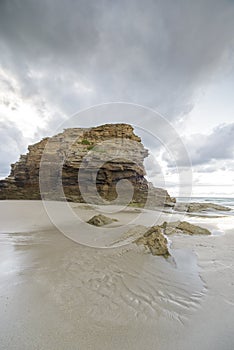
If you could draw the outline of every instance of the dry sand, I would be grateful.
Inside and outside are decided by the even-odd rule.
[[[0,201],[0,208],[0,335],[0,349],[21,350],[100,350],[186,350],[232,350],[234,346],[233,326],[234,322],[234,224],[232,216],[215,218],[197,217],[185,218],[190,222],[211,229],[213,236],[170,236],[172,258],[168,260],[148,254],[141,247],[122,241],[123,246],[110,249],[98,248],[108,246],[119,239],[126,229],[138,224],[152,224],[156,219],[160,221],[183,219],[181,215],[162,214],[160,217],[156,212],[143,210],[141,215],[133,207],[119,212],[117,207],[107,208],[112,213],[101,212],[119,221],[102,229],[90,228],[84,222],[97,213],[97,209],[77,204],[70,204],[74,221],[66,215],[66,203],[50,203],[54,208],[50,213],[54,222],[74,239],[94,247],[89,247],[75,242],[65,236],[53,225],[40,201]]]

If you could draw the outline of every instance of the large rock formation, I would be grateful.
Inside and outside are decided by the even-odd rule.
[[[28,147],[28,153],[20,157],[19,161],[12,165],[10,175],[4,180],[0,180],[0,199],[41,199],[41,195],[45,199],[67,200],[78,202],[89,202],[98,203],[102,199],[110,201],[115,200],[117,196],[116,187],[121,179],[126,181],[121,183],[119,197],[129,196],[129,181],[132,186],[131,203],[136,203],[140,205],[157,206],[170,205],[174,201],[165,190],[155,188],[146,181],[143,160],[149,154],[142,144],[140,138],[134,134],[132,126],[125,124],[107,124],[92,128],[70,128],[59,134],[49,138],[45,138],[33,145]]]

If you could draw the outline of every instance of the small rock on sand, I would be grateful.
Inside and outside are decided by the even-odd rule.
[[[189,223],[185,221],[177,221],[175,222],[164,222],[161,226],[165,235],[179,234],[179,233],[191,235],[210,235],[211,233],[208,229],[195,225]]]
[[[166,257],[170,256],[170,254],[168,250],[167,241],[166,237],[163,235],[162,230],[159,226],[152,226],[145,232],[143,236],[134,241],[137,245],[143,245],[149,249],[152,255],[160,255]]]
[[[103,226],[111,223],[114,222],[119,221],[116,219],[110,218],[105,216],[101,214],[93,216],[89,221],[86,222],[88,223],[95,226]]]

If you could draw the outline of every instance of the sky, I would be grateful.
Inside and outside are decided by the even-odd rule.
[[[176,131],[185,146],[192,163],[193,196],[225,196],[234,197],[234,47],[234,0],[228,0],[130,0],[115,1],[107,0],[94,1],[80,0],[11,0],[0,0],[0,178],[9,175],[10,164],[16,161],[22,153],[27,152],[27,145],[38,141],[43,137],[51,135],[77,112],[95,105],[112,102],[123,102],[145,106],[160,113]],[[157,185],[158,167],[163,175],[166,188],[174,195],[177,195],[178,177],[176,169],[185,174],[189,169],[179,146],[173,145],[174,158],[172,162],[165,149],[165,145],[150,147],[152,156],[146,164],[149,179]],[[151,116],[150,123],[154,129],[159,129],[158,119]],[[136,113],[135,119],[136,125],[140,120],[144,124],[144,116]],[[144,142],[150,144],[150,140],[143,132],[141,136]],[[79,127],[83,122],[80,118],[75,126]],[[117,121],[110,116],[110,122]]]

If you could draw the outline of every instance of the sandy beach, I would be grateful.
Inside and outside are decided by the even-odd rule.
[[[167,350],[174,349],[231,350],[234,344],[233,330],[234,318],[234,271],[233,267],[234,241],[233,217],[229,215],[215,218],[192,216],[185,219],[211,230],[212,236],[170,236],[170,246],[171,258],[167,260],[162,257],[152,256],[134,244],[127,244],[109,249],[89,247],[75,242],[63,235],[51,222],[41,201],[1,201],[0,268],[0,306],[1,310],[0,325],[0,339],[1,349],[38,349],[42,350],[65,349],[115,349],[154,349]],[[115,226],[126,230],[126,226],[134,225],[139,213],[133,208],[127,208],[114,213],[109,216],[117,218],[118,222],[109,225],[105,234],[108,239],[96,242],[111,244],[108,234]],[[77,232],[80,240],[84,239],[84,222],[97,212],[97,208],[71,203],[70,207],[81,222],[68,232]],[[141,218],[142,224],[157,214],[153,211],[144,210],[144,214]],[[61,208],[60,217],[62,223],[62,208],[66,203],[53,203]],[[172,214],[164,214],[160,217],[161,223]],[[121,230],[115,232],[111,240],[115,240],[118,232],[121,241]],[[177,220],[181,214],[174,214]]]

